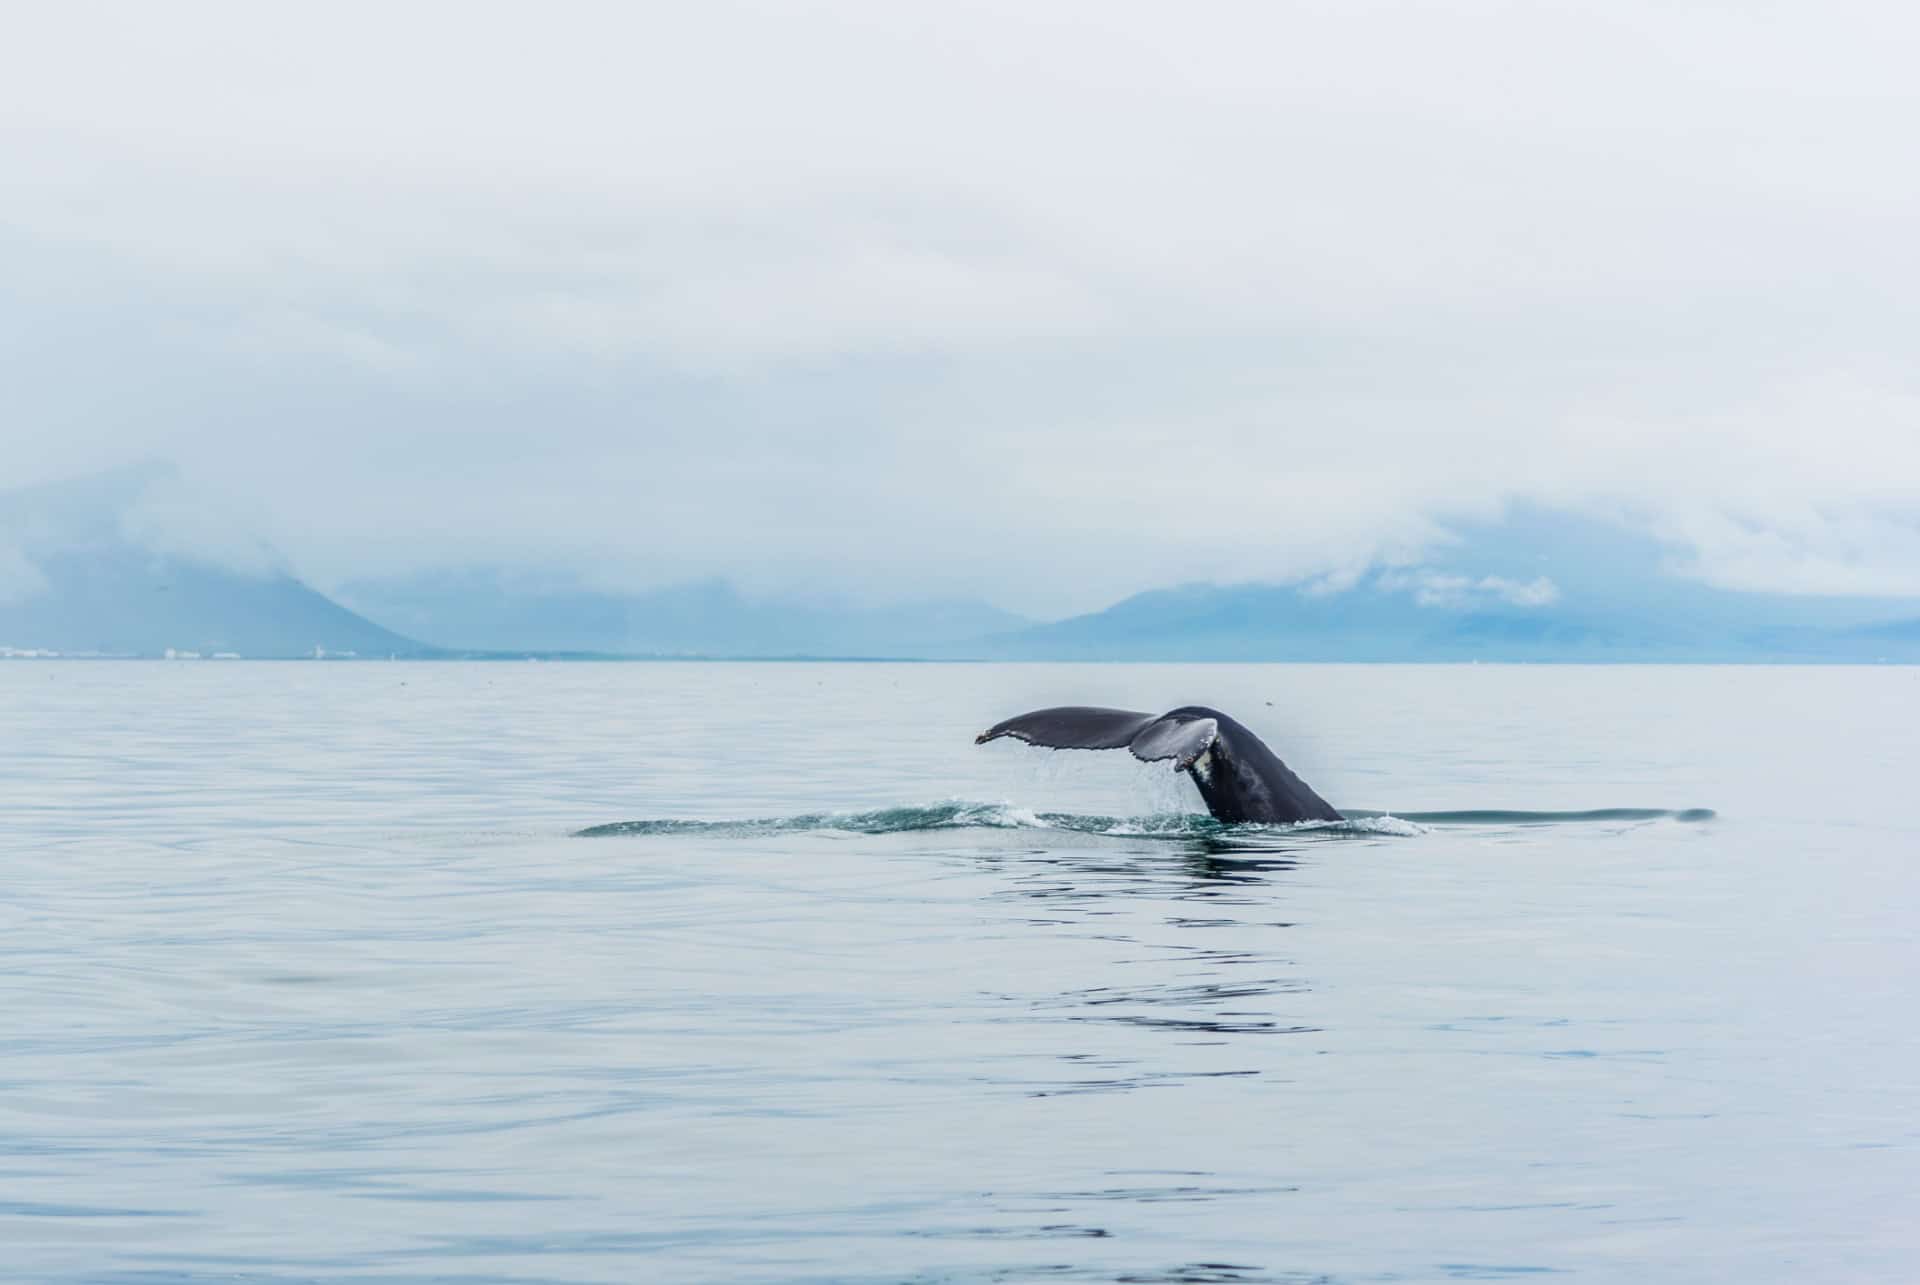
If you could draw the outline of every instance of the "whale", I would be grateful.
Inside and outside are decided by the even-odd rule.
[[[1343,816],[1294,773],[1256,734],[1224,713],[1204,706],[1184,706],[1159,715],[1109,708],[1069,706],[1035,710],[999,722],[975,738],[976,746],[1005,737],[1051,749],[1126,749],[1143,762],[1168,762],[1191,777],[1213,817],[1228,824],[1264,824],[1344,820]]]

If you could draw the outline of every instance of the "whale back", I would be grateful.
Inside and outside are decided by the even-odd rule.
[[[1341,821],[1342,816],[1298,776],[1252,731],[1226,714],[1207,707],[1194,706],[1171,711],[1169,716],[1212,719],[1218,727],[1217,740],[1211,752],[1195,762],[1188,770],[1214,817],[1230,823],[1286,823],[1311,820]]]

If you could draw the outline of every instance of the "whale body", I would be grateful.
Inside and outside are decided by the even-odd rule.
[[[1007,736],[1043,748],[1126,749],[1143,762],[1167,761],[1192,777],[1213,817],[1228,823],[1281,823],[1314,820],[1340,821],[1344,818],[1283,763],[1252,731],[1222,712],[1203,706],[1185,706],[1159,715],[1105,708],[1070,706],[1036,710],[1001,722],[976,737],[976,745]]]

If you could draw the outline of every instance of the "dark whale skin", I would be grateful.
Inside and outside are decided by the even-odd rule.
[[[1128,749],[1146,761],[1169,760],[1193,779],[1212,815],[1221,822],[1262,824],[1343,820],[1342,815],[1309,787],[1252,731],[1223,712],[1205,706],[1184,706],[1158,716],[1131,711],[1090,707],[1058,707],[1034,711],[1001,722],[976,738],[976,744],[1008,736],[1047,748]]]

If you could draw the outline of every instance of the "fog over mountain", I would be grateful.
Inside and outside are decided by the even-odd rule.
[[[1757,593],[1715,587],[1688,577],[1678,546],[1600,519],[1524,505],[1483,523],[1462,525],[1392,560],[1286,583],[1193,584],[1136,594],[1093,613],[1038,623],[979,600],[952,599],[883,604],[751,593],[714,578],[637,591],[597,587],[567,572],[537,567],[460,568],[346,582],[332,598],[319,593],[218,501],[163,464],[150,463],[0,495],[0,650],[90,655],[398,656],[879,657],[946,659],[1210,660],[1854,661],[1920,660],[1920,601],[1907,598]]]
[[[149,463],[70,481],[0,493],[0,650],[74,655],[286,657],[323,654],[384,655],[417,653],[419,645],[340,606],[293,577],[268,547],[250,538],[181,484],[171,466]]]
[[[933,657],[969,654],[978,639],[1015,630],[1031,622],[975,600],[916,602],[882,607],[753,598],[723,580],[707,580],[638,592],[614,592],[583,586],[562,573],[497,569],[466,569],[387,580],[352,582],[339,589],[341,600],[369,616],[451,651],[591,653],[640,656],[811,657]]]

